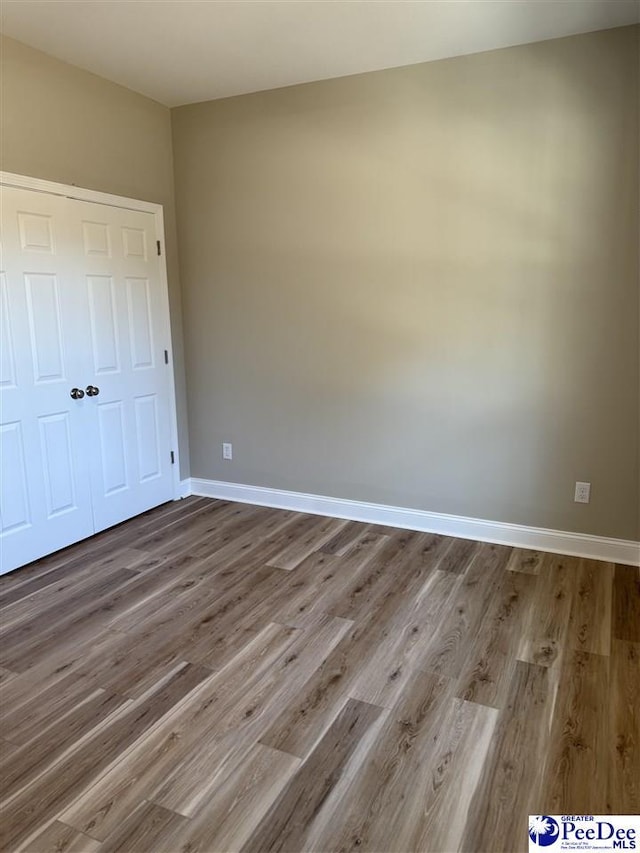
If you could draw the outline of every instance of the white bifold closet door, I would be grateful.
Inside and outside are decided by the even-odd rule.
[[[72,543],[173,498],[171,462],[171,382],[164,355],[168,344],[168,320],[155,241],[155,218],[151,214],[26,190],[2,187],[2,257],[0,261],[0,536],[1,572],[5,572]]]

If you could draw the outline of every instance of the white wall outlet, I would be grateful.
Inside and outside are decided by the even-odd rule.
[[[576,482],[575,489],[574,502],[581,503],[589,503],[590,499],[590,492],[591,484],[584,482]]]
[[[233,452],[232,443],[226,442],[222,442],[222,458],[225,460],[232,460],[233,456]]]

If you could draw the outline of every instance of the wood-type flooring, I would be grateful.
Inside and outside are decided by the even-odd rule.
[[[157,509],[0,579],[0,851],[98,853],[348,852],[373,853],[514,853],[528,849],[527,815],[640,813],[640,570],[632,567],[203,498],[190,498]]]

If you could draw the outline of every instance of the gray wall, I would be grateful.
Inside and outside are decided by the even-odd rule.
[[[628,27],[465,57],[184,107],[172,111],[186,352],[192,475],[622,538],[639,537],[638,404],[638,27]],[[591,505],[573,504],[574,481],[592,481]],[[233,441],[234,462],[221,461],[221,441]]]
[[[172,333],[174,348],[180,447],[181,474],[188,477],[189,463],[180,291],[176,242],[170,113],[168,109],[145,97],[5,37],[0,43],[0,157],[3,170],[155,202],[164,206]]]

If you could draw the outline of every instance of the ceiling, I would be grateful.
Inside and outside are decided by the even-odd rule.
[[[640,0],[380,0],[157,0],[1,0],[2,30],[6,35],[172,106],[488,50],[639,22]]]

